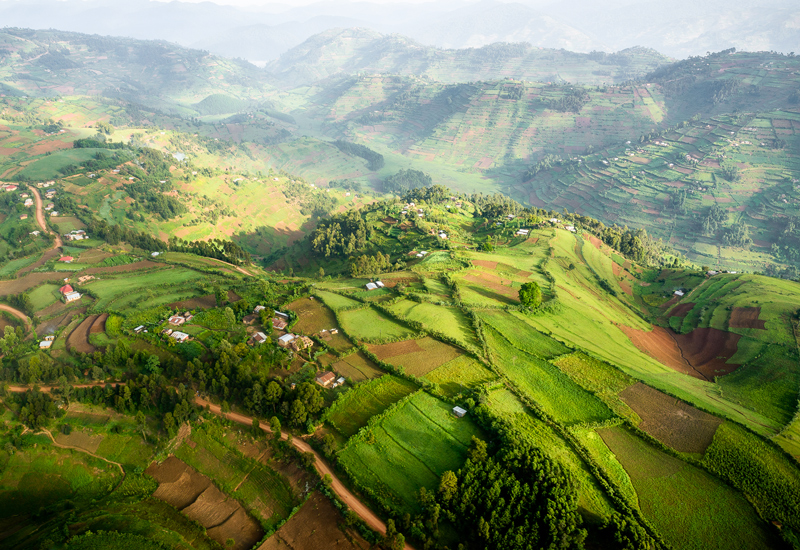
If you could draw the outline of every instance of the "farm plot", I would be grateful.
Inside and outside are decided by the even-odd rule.
[[[89,335],[92,328],[95,323],[101,316],[99,315],[90,315],[85,318],[69,335],[67,339],[67,347],[71,350],[84,353],[92,353],[95,351],[95,347],[89,343]]]
[[[352,436],[361,428],[367,425],[369,418],[381,412],[404,397],[412,393],[418,389],[413,383],[390,375],[386,375],[378,379],[361,384],[340,396],[327,411],[326,420],[338,431],[346,437]]]
[[[339,374],[356,382],[377,378],[384,373],[360,351],[358,351],[332,363],[330,368]]]
[[[371,490],[379,499],[410,512],[419,512],[419,505],[415,495],[421,486],[434,491],[439,482],[439,478],[445,471],[455,469],[462,465],[472,437],[483,435],[468,417],[457,418],[451,413],[449,405],[421,391],[370,429],[375,443],[370,443],[362,438],[351,439],[347,446],[339,453],[339,461],[358,484]]]
[[[527,324],[527,319],[525,315],[517,312],[509,313],[502,311],[493,311],[487,310],[480,313],[482,320],[510,340],[514,346],[538,357],[548,360],[570,352],[570,349],[559,342],[539,332],[531,326],[521,326],[521,322]]]
[[[344,350],[353,346],[350,342],[341,332],[334,334],[327,333],[319,334],[323,331],[338,328],[338,322],[333,312],[318,299],[304,298],[293,302],[286,308],[298,314],[298,322],[293,326],[293,331],[301,334],[310,335],[316,334],[321,336],[327,345],[337,350]]]
[[[140,293],[144,297],[147,291],[151,291],[154,295],[163,294],[165,285],[187,285],[202,278],[202,274],[188,269],[176,267],[177,268],[164,269],[151,272],[138,274],[133,272],[124,277],[101,279],[92,283],[92,290],[99,297],[95,307],[102,310],[113,306],[114,301],[124,296],[135,293]],[[132,264],[116,267],[123,268],[131,268],[138,264]],[[117,269],[113,268],[95,268],[98,269]]]
[[[444,364],[460,356],[459,350],[454,347],[429,337],[416,340],[409,340],[388,344],[369,346],[369,350],[381,360],[395,366],[402,367],[406,373],[416,376],[423,376]]]
[[[722,420],[714,416],[699,410],[682,401],[640,383],[636,383],[620,393],[619,397],[635,411],[642,420],[638,427],[663,443],[680,452],[703,454],[712,442],[716,431]]]
[[[514,347],[500,333],[488,327],[485,332],[486,340],[492,354],[495,366],[509,377],[521,391],[533,400],[545,411],[559,421],[568,424],[588,422],[600,422],[614,416],[609,408],[595,396],[586,391],[553,365]]]
[[[59,298],[58,286],[51,284],[44,284],[29,292],[29,296],[34,309],[34,311],[40,311],[57,302]]]
[[[620,399],[618,394],[626,388],[634,384],[636,380],[609,364],[594,358],[582,352],[575,353],[560,357],[552,363],[584,389],[596,395],[612,410],[617,414],[635,423],[639,422],[640,418],[624,401]]]
[[[22,269],[37,261],[38,257],[35,255],[30,256],[9,261],[0,266],[0,277],[10,277]]]
[[[190,519],[199,523],[207,529],[210,537],[223,545],[228,538],[234,538],[235,542],[234,548],[238,550],[248,550],[263,537],[263,530],[256,520],[246,514],[239,502],[228,497],[213,485],[210,479],[174,456],[170,456],[161,464],[154,463],[145,471],[160,484],[153,496],[168,503],[182,512]]]
[[[760,320],[759,318],[761,311],[761,307],[733,307],[729,326],[732,328],[743,328],[766,329],[765,320]]]
[[[448,362],[425,375],[426,379],[439,385],[440,389],[447,395],[454,396],[460,393],[466,388],[473,388],[481,384],[495,379],[497,377],[493,373],[476,360],[469,356],[463,355]]]
[[[360,302],[333,292],[331,292],[320,290],[316,290],[315,295],[322,299],[328,307],[335,311],[344,308],[354,307],[360,305]]]
[[[71,447],[75,447],[95,454],[97,450],[104,438],[102,435],[89,433],[91,431],[79,431],[75,430],[68,435],[59,432],[54,439],[59,444]]]
[[[375,342],[390,340],[407,339],[413,335],[413,330],[392,320],[389,316],[371,307],[362,309],[345,311],[339,314],[343,329],[350,335],[360,340],[369,340]]]
[[[774,543],[766,529],[766,525],[760,520],[749,503],[737,492],[706,472],[670,456],[649,445],[623,427],[599,429],[598,433],[626,470],[639,497],[640,509],[672,546],[684,549],[759,549],[772,547]]]
[[[261,545],[257,550],[317,550],[322,548],[337,550],[369,550],[372,546],[353,530],[344,528],[344,519],[339,511],[333,505],[330,500],[316,491],[293,517]]]
[[[410,300],[401,300],[390,306],[391,311],[401,317],[422,323],[425,329],[442,334],[457,341],[469,349],[478,349],[479,345],[470,322],[460,309],[452,307],[439,306],[427,303],[420,303]]]

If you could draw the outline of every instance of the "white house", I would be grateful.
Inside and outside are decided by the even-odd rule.
[[[378,288],[378,286],[374,283],[370,282],[365,285],[367,290],[374,290]]]
[[[682,297],[686,294],[681,290],[677,290],[674,292],[674,296],[681,297]]]
[[[178,331],[174,331],[170,336],[172,338],[178,343],[182,343],[186,341],[189,337],[190,336],[186,333]]]
[[[457,417],[460,418],[466,415],[467,411],[459,406],[455,406],[452,410],[453,414]]]
[[[295,334],[288,333],[278,338],[278,345],[281,347],[288,347],[296,338]]]
[[[81,298],[81,294],[75,291],[74,291],[64,295],[65,301],[67,303],[79,300]]]
[[[379,288],[384,288],[385,286],[385,284],[380,281],[375,281],[375,285]]]

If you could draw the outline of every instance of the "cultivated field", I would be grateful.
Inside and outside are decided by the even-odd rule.
[[[355,382],[359,382],[381,376],[383,372],[359,350],[340,359],[333,359],[330,368],[340,375],[351,379]]]
[[[379,359],[395,366],[402,367],[406,373],[416,376],[423,376],[444,364],[456,359],[460,354],[459,350],[432,338],[427,337],[420,339],[403,341],[387,344],[368,346],[369,351],[375,354]]]
[[[385,375],[380,378],[360,384],[340,396],[328,410],[325,419],[345,437],[353,436],[358,430],[367,425],[370,417],[381,412],[404,397],[416,391],[417,387],[410,382],[390,375]]]
[[[387,340],[404,339],[413,335],[413,330],[393,320],[385,314],[370,307],[364,309],[352,310],[339,313],[339,318],[345,331],[351,336],[358,339],[379,342]]]

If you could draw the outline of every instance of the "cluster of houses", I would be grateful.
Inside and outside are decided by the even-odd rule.
[[[17,190],[19,185],[10,183],[7,183],[2,185],[2,187],[3,191],[8,192],[13,192]]]
[[[428,254],[428,252],[426,251],[420,251],[415,254],[416,259],[417,258],[422,258]],[[414,252],[409,253],[412,254],[414,254]]]
[[[88,239],[89,237],[85,230],[74,230],[64,235],[64,239],[70,241],[75,241]]]
[[[74,290],[72,286],[68,284],[66,284],[59,289],[59,290],[65,302],[68,303],[76,301],[80,299],[82,295],[78,292]]]
[[[44,339],[39,343],[39,347],[41,350],[45,349],[49,349],[52,345],[55,339],[55,335],[48,335],[44,337]]]
[[[278,338],[277,342],[280,347],[290,349],[297,352],[313,347],[314,343],[309,337],[297,335],[290,333],[286,333]]]
[[[55,185],[55,181],[50,181],[46,182],[39,182],[35,185],[39,188],[48,188],[54,185]]]

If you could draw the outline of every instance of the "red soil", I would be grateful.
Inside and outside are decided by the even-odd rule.
[[[761,307],[733,307],[732,314],[729,325],[732,328],[744,328],[765,329],[765,321],[759,319]]]
[[[494,270],[497,266],[497,262],[492,261],[480,260],[474,260],[473,258],[472,263],[477,267],[482,267]]]
[[[652,331],[648,332],[621,325],[619,327],[639,350],[647,354],[673,370],[701,378],[685,360],[677,343],[671,332],[661,327],[654,327]]]
[[[696,303],[683,303],[678,305],[669,312],[669,317],[685,317],[694,307]]]

